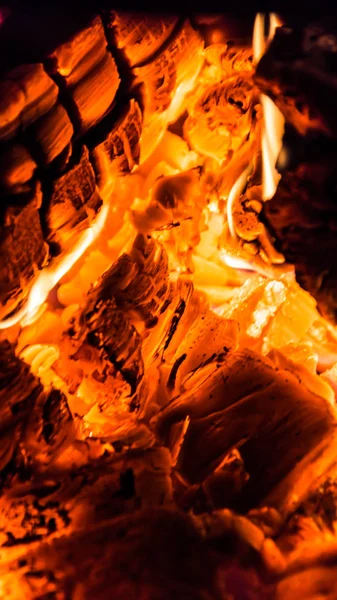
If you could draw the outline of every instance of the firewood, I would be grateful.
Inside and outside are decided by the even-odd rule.
[[[35,121],[41,116],[45,115],[56,103],[58,94],[58,89],[56,85],[44,70],[42,64],[33,64],[29,65],[23,65],[12,70],[0,81],[0,141],[13,138],[18,131],[25,128]]]
[[[200,69],[203,61],[202,52],[204,45],[202,38],[192,27],[186,19],[180,29],[163,49],[157,53],[151,61],[144,65],[134,68],[132,72],[136,79],[135,85],[140,85],[141,90],[144,124],[141,155],[144,160],[159,141],[163,133],[167,123],[166,111],[169,107],[180,84],[192,81]],[[179,115],[172,115],[172,120],[176,119]]]
[[[71,142],[74,131],[68,115],[65,109],[60,103],[56,103],[54,107],[45,115],[38,120],[27,132],[30,137],[31,146],[35,149],[36,158],[41,166],[47,166],[66,150],[66,163],[71,153]]]
[[[45,266],[48,256],[48,250],[43,238],[39,212],[42,196],[39,182],[35,183],[32,190],[23,194],[12,196],[10,200],[6,197],[2,198],[1,224],[0,229],[1,233],[0,270],[1,276],[0,291],[1,305],[0,314],[1,318],[13,311],[26,297],[38,271]]]
[[[71,140],[73,133],[73,128],[65,110],[58,100],[58,87],[45,71],[42,64],[35,64],[18,67],[7,74],[0,83],[1,112],[0,121],[3,120],[3,125],[0,124],[0,140],[7,140],[15,137],[15,144],[28,144],[40,166],[46,166],[62,153]],[[16,150],[13,162],[19,159],[18,150]],[[4,154],[7,149],[6,145],[2,144]],[[25,135],[25,141],[21,140],[23,131]],[[23,157],[21,149],[20,154],[22,163]]]
[[[236,507],[249,508],[259,503],[275,506],[285,517],[307,493],[321,475],[334,463],[337,428],[336,411],[326,400],[308,390],[298,378],[289,371],[274,368],[269,360],[247,350],[229,352],[223,363],[218,365],[207,377],[196,377],[195,389],[190,383],[188,391],[171,402],[158,418],[157,425],[165,440],[172,425],[189,416],[190,423],[185,434],[177,464],[178,471],[190,484],[202,483],[206,477],[220,466],[232,448],[238,448],[249,477],[236,497]]]
[[[2,144],[0,152],[0,186],[3,193],[15,194],[19,194],[25,191],[29,191],[32,184],[32,179],[37,165],[26,146],[20,143],[12,142]]]
[[[16,461],[16,466],[19,467],[21,463],[31,467],[40,467],[55,459],[59,451],[67,443],[72,425],[73,420],[63,393],[58,390],[44,390],[40,380],[31,373],[30,367],[15,355],[13,346],[8,341],[0,342],[0,363],[1,367],[0,408],[1,415],[0,442],[1,447],[0,478],[6,477],[5,467],[12,461]],[[11,471],[15,476],[15,464]],[[6,473],[10,475],[8,468]]]
[[[52,52],[45,64],[48,71],[56,77],[64,91],[64,95],[74,123],[77,129],[83,132],[86,131],[100,120],[112,105],[120,82],[116,64],[107,48],[107,43],[102,22],[99,17],[95,17],[89,25]]]
[[[167,14],[161,15],[157,13],[154,17],[150,14],[140,13],[127,13],[109,12],[106,16],[105,21],[107,29],[107,36],[112,48],[116,47],[121,51],[131,67],[134,67],[149,60],[163,45],[167,41],[178,21],[176,16]]]
[[[108,130],[108,133],[103,133],[104,140],[96,145],[92,152],[92,158],[99,185],[103,187],[111,178],[128,173],[139,163],[140,157],[140,138],[142,130],[142,115],[138,104],[135,99],[131,99],[128,103],[119,119],[111,125],[107,121],[102,123],[103,132]]]
[[[152,240],[140,235],[136,238],[129,254],[123,254],[100,278],[97,283],[88,294],[86,303],[83,309],[79,309],[74,318],[74,323],[71,327],[70,334],[72,341],[71,357],[78,361],[87,360],[91,355],[91,373],[97,370],[102,373],[102,381],[109,377],[111,381],[111,390],[113,394],[113,380],[120,375],[122,380],[129,384],[131,396],[135,393],[144,375],[144,366],[142,352],[142,337],[136,329],[153,328],[162,312],[171,300],[171,288],[168,277],[168,266],[166,254],[160,246]],[[60,368],[67,370],[67,364]]]
[[[131,249],[130,253],[122,255],[110,269],[104,274],[96,288],[95,292],[103,301],[113,297],[118,307],[131,315],[136,313],[146,326],[153,327],[156,323],[162,308],[168,303],[171,293],[171,288],[168,275],[168,258],[166,252],[159,244],[149,237],[139,234],[136,238]]]
[[[68,169],[66,173],[52,182],[52,186],[50,197],[45,199],[45,219],[49,232],[48,237],[48,241],[55,243],[64,250],[71,246],[81,230],[89,226],[91,221],[96,215],[103,202],[99,195],[92,166],[89,160],[89,153],[87,148],[83,146],[79,161]]]

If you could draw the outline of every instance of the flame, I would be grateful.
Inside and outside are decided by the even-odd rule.
[[[82,233],[77,242],[71,251],[62,257],[61,261],[57,263],[53,263],[50,267],[46,267],[40,274],[31,289],[25,306],[14,315],[5,320],[0,321],[0,331],[13,326],[20,322],[23,325],[31,323],[34,316],[39,313],[39,310],[47,298],[50,292],[62,278],[73,266],[97,237],[102,229],[106,220],[109,209],[108,204],[103,206],[96,220],[91,226]]]
[[[255,271],[255,267],[253,266],[247,261],[241,258],[232,256],[228,254],[224,251],[221,251],[220,256],[221,260],[228,266],[232,268],[242,270]]]
[[[254,24],[253,35],[253,54],[254,62],[257,63],[265,52],[265,38],[264,33],[265,19],[265,15],[262,13],[257,13]]]
[[[263,113],[264,121],[264,126],[262,134],[262,166],[263,172],[262,195],[263,200],[268,200],[274,196],[280,177],[275,167],[277,160],[282,148],[282,144],[285,120],[282,114],[270,98],[262,94],[260,97]],[[253,48],[254,62],[257,63],[266,51],[275,34],[276,28],[282,25],[282,21],[275,13],[271,13],[269,19],[269,31],[266,39],[264,34],[265,14],[257,13],[255,21],[253,35]]]
[[[264,127],[262,135],[262,168],[263,172],[262,187],[262,196],[263,200],[268,200],[274,196],[278,184],[281,176],[275,167],[277,160],[282,148],[282,143],[284,131],[284,125],[285,121],[283,115],[270,98],[261,94],[261,101],[264,117]]]

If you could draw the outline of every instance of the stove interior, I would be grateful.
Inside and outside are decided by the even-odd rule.
[[[259,14],[243,29],[224,15],[133,14],[104,9],[71,30],[43,27],[37,18],[25,26],[31,37],[20,54],[14,33],[21,35],[18,16],[0,8],[2,40],[11,39],[15,52],[2,53],[0,88],[0,191],[1,195],[0,276],[0,597],[5,599],[232,600],[336,598],[337,522],[337,303],[336,116],[337,30],[322,24],[293,27],[277,14]]]

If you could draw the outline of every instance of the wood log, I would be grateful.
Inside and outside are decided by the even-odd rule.
[[[337,414],[334,407],[324,399],[310,391],[289,371],[274,368],[270,361],[248,350],[228,351],[226,358],[213,371],[202,376],[202,368],[193,390],[192,379],[186,392],[171,402],[157,419],[158,430],[167,441],[171,426],[189,417],[190,423],[183,438],[177,464],[178,472],[190,483],[199,484],[220,466],[233,448],[238,448],[248,476],[235,499],[235,507],[246,510],[260,503],[277,508],[284,517],[295,508],[298,501],[305,496],[319,477],[335,462],[337,433]]]
[[[122,51],[123,55],[131,67],[134,67],[149,60],[164,44],[170,36],[178,22],[178,17],[173,15],[165,14],[161,15],[158,13],[154,15],[143,13],[131,13],[125,12],[121,13],[113,11],[107,13],[105,20],[107,31],[107,37],[111,48],[117,48]]]
[[[27,148],[21,143],[13,142],[2,144],[0,152],[0,187],[3,194],[19,194],[30,190],[32,183],[32,179],[36,169],[37,165]]]
[[[9,72],[6,76],[0,83],[0,141],[12,139],[18,131],[24,129],[40,117],[44,115],[55,105],[58,95],[58,89],[56,85],[43,69],[43,64],[39,64],[23,65]]]
[[[30,145],[35,150],[34,154],[39,165],[43,167],[47,166],[63,153],[65,155],[60,167],[64,167],[71,153],[71,142],[74,132],[74,130],[68,115],[64,107],[58,101],[54,106],[47,114],[42,117],[32,126],[28,129],[27,133]]]
[[[58,100],[59,91],[57,86],[45,71],[42,64],[23,65],[11,71],[0,81],[0,138],[1,142],[15,138],[16,144],[28,145],[35,159],[40,166],[46,166],[62,153],[69,144],[73,135],[73,128],[65,110]],[[12,161],[17,162],[19,158],[17,149]],[[2,144],[4,154],[7,149],[7,144]],[[22,163],[23,157],[21,149],[20,155]],[[22,133],[26,134],[23,141]]]
[[[26,297],[38,271],[46,265],[48,254],[48,250],[43,238],[39,212],[42,196],[39,182],[35,183],[32,190],[24,194],[11,197],[11,205],[6,197],[2,197],[1,224],[1,242],[0,263],[1,291],[0,295],[1,301],[0,318],[3,318],[17,307]]]
[[[170,117],[174,120],[178,117],[180,113],[170,115],[166,113],[180,84],[185,84],[187,93],[187,86],[193,81],[200,69],[203,61],[202,53],[204,45],[202,38],[192,27],[187,19],[169,42],[151,61],[142,66],[134,68],[132,72],[136,79],[135,85],[140,85],[144,121],[143,125],[142,146],[141,155],[143,161],[149,155],[161,138]]]
[[[44,390],[40,380],[31,373],[30,367],[15,355],[14,348],[8,341],[0,342],[0,411],[1,415],[0,442],[1,447],[0,456],[0,477],[3,484],[5,478],[9,476],[17,476],[19,468],[23,478],[24,474],[22,467],[26,470],[48,464],[55,459],[59,452],[68,442],[73,420],[63,393],[58,390]]]
[[[48,241],[56,244],[59,249],[65,250],[71,247],[81,230],[89,226],[91,221],[96,215],[102,204],[102,201],[99,195],[92,166],[89,160],[89,152],[85,145],[83,146],[80,157],[77,163],[70,167],[64,175],[52,182],[50,196],[45,198],[45,219],[48,229]]]
[[[104,275],[96,290],[102,300],[107,300],[112,297],[115,299],[117,306],[132,318],[136,313],[135,324],[140,318],[148,328],[154,327],[157,322],[160,313],[169,300],[172,291],[169,279],[168,264],[168,258],[166,253],[159,243],[149,237],[139,234],[136,238],[129,254],[124,253]]]
[[[111,121],[111,118],[102,122],[102,127],[95,133],[95,138],[104,137],[104,140],[99,143],[94,142],[94,148],[91,155],[99,186],[104,187],[108,181],[120,175],[126,174],[139,164],[140,156],[140,138],[142,130],[142,115],[138,104],[135,99],[130,99],[118,120],[111,125],[107,120]]]
[[[52,52],[46,62],[46,68],[59,82],[63,90],[68,109],[77,130],[84,132],[97,123],[112,106],[120,81],[115,61],[107,49],[107,43],[102,22],[99,17],[95,17],[90,24]]]

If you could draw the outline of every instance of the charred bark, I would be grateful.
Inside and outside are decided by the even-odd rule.
[[[34,183],[32,191],[11,197],[9,205],[8,197],[2,197],[2,204],[0,229],[1,233],[0,252],[0,293],[1,305],[0,314],[2,318],[17,307],[27,295],[37,273],[41,269],[45,266],[48,256],[48,249],[43,238],[39,212],[42,196],[39,183]]]
[[[45,197],[45,220],[48,230],[48,241],[54,243],[63,251],[71,247],[81,230],[89,226],[91,221],[96,215],[102,204],[96,184],[94,171],[90,162],[88,149],[84,146],[82,149],[80,158],[76,164],[68,168],[67,172],[52,183],[50,197]]]

